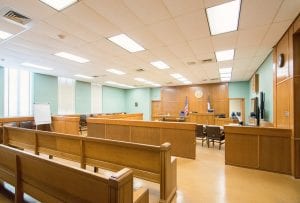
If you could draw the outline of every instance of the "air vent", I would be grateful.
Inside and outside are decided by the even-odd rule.
[[[195,65],[197,63],[194,61],[191,61],[187,62],[187,65]]]
[[[219,78],[212,78],[209,80],[219,80]]]
[[[142,68],[140,68],[135,70],[138,72],[141,72],[146,71]]]
[[[206,59],[202,60],[202,63],[208,63],[213,62],[213,59]]]
[[[23,15],[12,10],[10,10],[3,15],[4,18],[14,22],[18,24],[20,24],[24,26],[28,24],[31,20],[31,19]]]
[[[165,84],[169,85],[174,83],[173,82],[168,82]]]

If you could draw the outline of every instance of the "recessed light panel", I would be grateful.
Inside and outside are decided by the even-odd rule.
[[[132,86],[128,85],[119,83],[112,81],[106,81],[107,85],[108,84],[114,85],[127,88],[135,88]]]
[[[0,30],[0,39],[4,40],[12,36],[12,34],[7,32],[3,31]]]
[[[106,71],[119,75],[123,75],[126,73],[119,70],[115,69],[107,69]]]
[[[219,73],[222,74],[231,73],[232,72],[232,68],[230,67],[226,68],[221,68],[219,69]]]
[[[142,82],[146,84],[150,84],[150,85],[158,87],[161,86],[160,84],[152,82],[153,81],[149,81],[143,78],[133,78],[137,81]]]
[[[42,2],[59,11],[60,11],[77,2],[79,0],[39,0]]]
[[[61,52],[54,54],[54,55],[70,60],[80,63],[84,63],[89,62],[89,60],[82,57],[77,56],[66,52]]]
[[[159,69],[166,69],[171,68],[169,66],[162,61],[153,61],[155,62],[151,62],[151,66],[152,65]]]
[[[183,76],[177,73],[173,73],[175,74],[169,74],[176,79],[180,78],[184,77]]]
[[[78,77],[86,79],[93,79],[93,77],[80,74],[77,74],[73,76]]]
[[[145,50],[142,46],[137,43],[126,35],[125,34],[122,34],[108,38],[111,41],[123,48],[130,52],[136,52],[140,51]]]
[[[221,78],[222,83],[223,82],[227,82],[231,80],[231,78],[229,77],[225,77],[227,78]]]
[[[234,49],[229,49],[231,50],[227,50],[219,51],[215,52],[216,58],[218,62],[230,60],[233,60],[234,56]]]
[[[54,69],[52,68],[51,68],[43,66],[30,63],[26,62],[22,63],[21,65],[28,67],[29,67],[45,70],[49,70],[47,71],[52,70]]]
[[[221,78],[231,78],[231,73],[222,73],[224,74],[220,74]]]
[[[236,31],[238,29],[238,25],[240,13],[240,8],[241,0],[235,0],[229,2],[212,7],[206,9],[207,16],[209,24],[211,35],[215,35],[232,31]]]

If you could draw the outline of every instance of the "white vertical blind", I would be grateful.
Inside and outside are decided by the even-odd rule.
[[[91,107],[92,113],[102,113],[102,86],[97,84],[91,84]]]
[[[67,78],[59,77],[58,80],[58,114],[65,114],[63,115],[70,114],[74,114],[75,112],[75,80]]]
[[[4,71],[4,107],[4,116],[27,116],[32,114],[31,109],[32,102],[31,91],[31,76],[30,72],[22,70],[15,69],[9,68],[5,68]]]

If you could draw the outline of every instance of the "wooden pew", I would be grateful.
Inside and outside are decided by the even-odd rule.
[[[26,193],[38,200],[44,202],[82,202],[109,203],[113,202],[117,203],[130,202],[134,202],[133,191],[133,179],[132,170],[124,168],[111,176],[106,176],[67,166],[47,160],[43,158],[13,149],[3,145],[0,145],[0,179],[14,186],[15,188],[15,202],[19,203],[23,202],[23,194]],[[147,191],[145,200],[147,200]]]
[[[171,143],[172,147],[172,156],[176,156],[185,158],[196,159],[196,123],[176,122],[167,122],[147,121],[111,119],[91,118],[87,118],[88,132],[88,137],[96,137],[100,138],[117,140],[129,142],[146,144],[155,145],[160,145],[166,142]]]
[[[71,116],[73,117],[67,116],[52,116],[52,127],[54,132],[69,134],[79,135],[79,125],[80,117],[78,116]]]
[[[176,192],[177,186],[177,163],[176,158],[171,157],[171,146],[168,142],[159,146],[148,145],[103,139],[86,137],[56,133],[9,127],[4,127],[3,143],[6,145],[17,147],[34,151],[35,154],[43,153],[78,162],[82,166],[80,167],[85,169],[86,165],[117,171],[125,167],[131,168],[135,177],[143,178],[143,179],[155,182],[160,184],[160,202],[170,202]]]

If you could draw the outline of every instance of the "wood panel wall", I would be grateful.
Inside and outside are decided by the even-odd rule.
[[[228,88],[228,83],[218,83],[216,84],[204,84],[188,86],[163,87],[161,89],[161,114],[168,114],[178,116],[180,111],[184,110],[186,95],[188,99],[189,111],[201,113],[207,113],[207,104],[209,100],[212,108],[215,110],[215,114],[226,114],[227,118],[229,113]],[[200,89],[203,93],[203,96],[200,98],[196,98],[194,92]]]
[[[300,178],[300,152],[299,148],[300,144],[300,105],[299,107],[300,99],[300,27],[300,16],[298,16],[294,22],[289,28],[274,48],[273,58],[274,76],[274,113],[274,126],[282,128],[287,128],[292,130],[291,145],[291,167],[292,173],[296,178]],[[284,54],[284,59],[285,61],[283,67],[279,67],[277,59],[280,54]]]
[[[229,126],[225,126],[224,128],[226,136],[225,161],[226,164],[234,165],[251,168],[287,174],[291,174],[291,152],[290,154],[291,146],[291,130],[289,129],[270,128],[256,127],[247,127]]]

